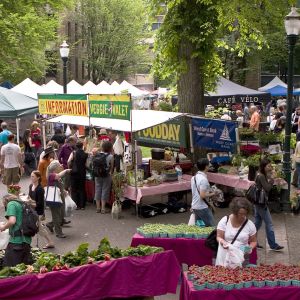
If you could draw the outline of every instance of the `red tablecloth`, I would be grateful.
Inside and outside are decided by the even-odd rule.
[[[281,300],[300,300],[300,287],[271,287],[255,288],[255,287],[239,289],[235,289],[228,291],[221,289],[212,290],[206,289],[198,291],[193,288],[193,282],[188,281],[186,273],[184,273],[180,294],[180,300],[218,300],[222,299],[227,300],[264,300],[268,299]]]
[[[61,271],[35,275],[26,275],[13,278],[4,279],[0,279],[0,299],[11,300],[9,299],[36,300],[56,300],[60,299],[73,300],[96,300],[108,298],[125,298],[137,296],[156,296],[171,293],[176,293],[176,290],[180,273],[180,267],[174,254],[171,250],[165,252],[143,257],[133,257],[123,258],[107,262],[74,268],[67,271]]]
[[[209,182],[223,185],[236,188],[239,189],[248,190],[248,189],[254,182],[247,179],[242,179],[238,176],[219,173],[213,173],[209,172],[208,171],[207,176]]]
[[[189,190],[191,190],[191,180],[192,176],[188,175],[183,175],[182,181],[166,182],[156,186],[147,186],[139,187],[137,190],[137,196],[135,187],[129,186],[125,187],[124,197],[140,203],[142,197],[169,193],[174,192]]]
[[[162,247],[166,250],[173,250],[180,264],[186,264],[190,266],[195,264],[199,266],[210,265],[212,264],[213,252],[208,248],[204,245],[205,239],[179,238],[145,238],[136,232],[132,239],[131,246],[135,247],[139,245],[148,245],[153,246]],[[257,253],[255,248],[250,257],[250,263],[256,264],[257,260]]]

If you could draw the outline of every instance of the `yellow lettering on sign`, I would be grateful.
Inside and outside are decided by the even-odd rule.
[[[87,102],[84,100],[55,100],[41,99],[43,100],[39,100],[39,109],[40,113],[45,114],[67,115],[87,116]]]
[[[162,138],[164,139],[168,139],[168,128],[167,124],[162,124]]]
[[[161,139],[162,135],[162,128],[160,124],[159,126],[157,126],[155,127],[156,131],[156,137],[157,139]]]
[[[174,123],[173,127],[174,125],[175,140],[175,141],[179,141],[180,135],[179,137],[180,131],[180,125],[175,125]]]

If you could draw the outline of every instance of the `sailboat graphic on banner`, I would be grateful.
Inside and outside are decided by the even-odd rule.
[[[223,129],[222,133],[220,137],[220,140],[231,141],[233,140],[230,138],[230,137],[228,128],[226,124],[225,125]]]

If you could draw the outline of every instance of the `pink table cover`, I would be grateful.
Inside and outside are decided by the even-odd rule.
[[[26,275],[13,278],[4,279],[0,279],[0,299],[7,300],[13,299],[32,300],[56,300],[60,299],[73,300],[96,300],[108,298],[125,298],[137,296],[156,296],[171,293],[176,293],[177,286],[181,270],[173,251],[167,251],[165,252],[151,255],[144,257],[133,257],[123,258],[106,262],[79,267],[68,270],[35,275]]]
[[[180,264],[186,264],[190,266],[194,264],[200,266],[208,265],[212,265],[213,251],[205,246],[205,239],[179,238],[144,238],[141,234],[136,233],[133,237],[131,242],[131,246],[135,247],[139,245],[148,245],[153,246],[162,247],[166,250],[173,250]],[[257,260],[257,252],[255,248],[251,254],[250,259],[250,264],[256,264]]]
[[[223,174],[219,173],[213,173],[209,172],[208,171],[207,176],[209,182],[219,184],[244,190],[248,190],[248,189],[254,182],[247,179],[242,179],[238,176],[234,175]]]
[[[300,300],[300,288],[291,286],[292,287],[271,287],[255,288],[255,287],[239,289],[235,289],[228,291],[222,289],[210,290],[206,289],[202,290],[194,290],[192,282],[188,281],[186,273],[184,273],[180,294],[180,300],[218,300],[222,299],[227,300],[264,300],[268,299],[281,300]]]
[[[183,175],[183,177],[181,181],[169,182],[165,182],[159,185],[155,186],[147,186],[139,187],[137,190],[137,196],[135,187],[129,186],[126,187],[124,193],[124,197],[140,203],[142,197],[169,193],[187,190],[191,190],[191,180],[192,176],[188,175]]]

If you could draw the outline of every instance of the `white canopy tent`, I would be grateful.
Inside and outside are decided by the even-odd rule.
[[[72,124],[76,125],[89,126],[89,125],[97,127],[126,132],[131,132],[131,122],[127,120],[122,120],[103,118],[92,118],[76,116],[66,116],[64,115],[47,120],[47,122],[55,123]],[[144,110],[132,110],[132,132],[136,132],[168,121],[175,118],[186,115],[182,113],[166,112],[162,111]]]
[[[83,86],[83,89],[81,93],[82,94],[96,94],[98,93],[98,89],[96,85],[91,81],[86,82]]]
[[[71,81],[67,84],[67,93],[70,94],[81,94],[83,90],[82,84],[81,86],[77,81],[73,80]]]
[[[129,83],[125,80],[120,84],[121,91],[122,90],[128,90],[128,94],[129,93],[134,97],[139,97],[143,96],[147,94],[149,94],[149,92],[146,92],[141,90]]]
[[[34,82],[29,78],[27,78],[21,82],[17,85],[12,88],[11,90],[30,97],[36,99],[37,99],[37,94],[42,92],[42,87]]]
[[[277,77],[275,77],[266,85],[257,89],[260,91],[266,91],[274,87],[279,85],[280,86],[287,88],[287,84],[282,81],[281,79],[276,76]]]
[[[57,83],[56,83],[53,79],[46,84],[41,87],[41,91],[40,93],[58,94],[62,94],[63,92],[63,86]]]

